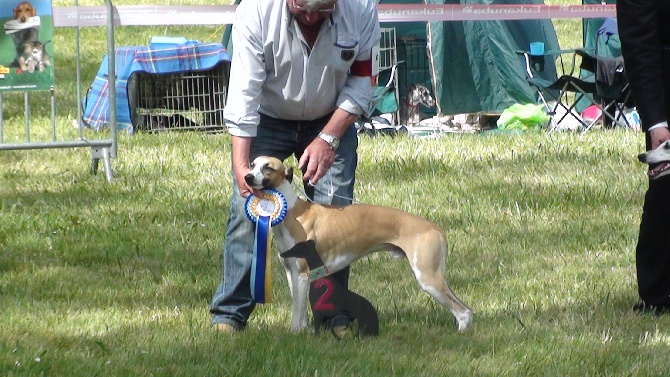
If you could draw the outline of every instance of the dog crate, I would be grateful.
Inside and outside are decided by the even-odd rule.
[[[197,130],[195,131],[218,132],[224,129],[223,110],[226,100],[230,66],[230,61],[221,61],[212,68],[205,70],[160,74],[141,72],[137,72],[131,76],[128,85],[128,92],[132,124],[135,130],[153,132]]]
[[[432,94],[433,89],[432,78],[430,69],[429,48],[427,39],[417,38],[413,36],[400,37],[398,52],[398,59],[405,62],[399,66],[398,91],[401,99],[400,106],[407,106],[406,102],[409,95],[408,90],[413,85],[421,85],[427,87]],[[436,115],[435,108],[429,108],[420,103],[420,110],[422,114],[429,115]]]
[[[396,35],[396,28],[381,28],[381,34],[379,54],[379,67],[380,71],[384,71],[392,68],[397,62]]]
[[[378,85],[383,86],[392,81],[393,86],[393,102],[396,108],[399,102],[398,81],[398,71],[397,67],[398,61],[396,42],[396,30],[393,26],[389,28],[381,28],[381,35],[379,53],[379,78]],[[391,113],[392,117],[391,121],[394,125],[398,124],[399,116],[399,111],[396,110]],[[382,99],[382,104],[378,107],[380,111],[384,112],[386,110],[384,106],[386,99]]]
[[[419,39],[412,37],[403,37],[400,42],[399,59],[405,62],[399,68],[399,92],[401,98],[405,98],[407,94],[406,92],[408,87],[413,84],[419,84],[427,87],[432,91],[433,89],[430,72],[430,66],[428,56],[428,43],[426,39]]]

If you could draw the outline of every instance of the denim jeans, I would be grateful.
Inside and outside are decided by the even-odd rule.
[[[245,199],[241,197],[236,183],[233,178],[233,189],[223,253],[223,268],[222,279],[215,293],[211,304],[212,324],[225,323],[239,329],[245,327],[255,305],[252,299],[250,281],[255,229],[253,223],[248,220],[244,211]],[[257,136],[251,140],[250,159],[263,155],[273,156],[283,160],[294,154],[298,160],[307,146],[314,140],[330,118],[329,116],[312,121],[284,121],[261,115]],[[353,124],[341,138],[334,163],[327,174],[313,187],[304,185],[306,195],[319,204],[351,205],[355,180],[358,141],[356,131]],[[348,288],[349,267],[332,275],[344,286]]]

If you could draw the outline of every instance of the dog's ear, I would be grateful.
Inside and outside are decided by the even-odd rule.
[[[30,7],[32,8],[32,11],[31,16],[33,17],[37,16],[37,12],[35,7],[34,6]]]
[[[289,166],[285,166],[285,178],[290,182],[288,183],[292,183],[293,175],[293,168]]]

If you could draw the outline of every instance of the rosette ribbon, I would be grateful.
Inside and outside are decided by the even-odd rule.
[[[286,215],[287,211],[287,203],[285,197],[279,192],[273,189],[263,190],[263,195],[259,197],[252,195],[248,197],[245,206],[245,211],[249,219],[256,224],[252,265],[251,274],[251,291],[254,302],[259,303],[271,303],[272,299],[271,274],[271,256],[272,234],[271,227],[280,223]]]

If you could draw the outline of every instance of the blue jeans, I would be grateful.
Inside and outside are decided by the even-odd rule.
[[[212,324],[224,323],[239,329],[244,328],[255,306],[251,293],[250,281],[254,239],[254,225],[248,220],[244,211],[245,199],[241,197],[236,183],[233,178],[233,189],[223,253],[223,268],[222,279],[215,293],[211,304]],[[284,121],[261,115],[257,136],[251,141],[250,159],[263,155],[274,156],[284,161],[293,154],[298,160],[307,146],[314,140],[330,118],[329,116],[312,121]],[[313,188],[304,184],[305,192],[316,203],[344,205],[351,204],[355,179],[358,140],[356,131],[353,124],[341,138],[334,163],[327,174]],[[349,267],[332,275],[345,287],[348,287]]]

